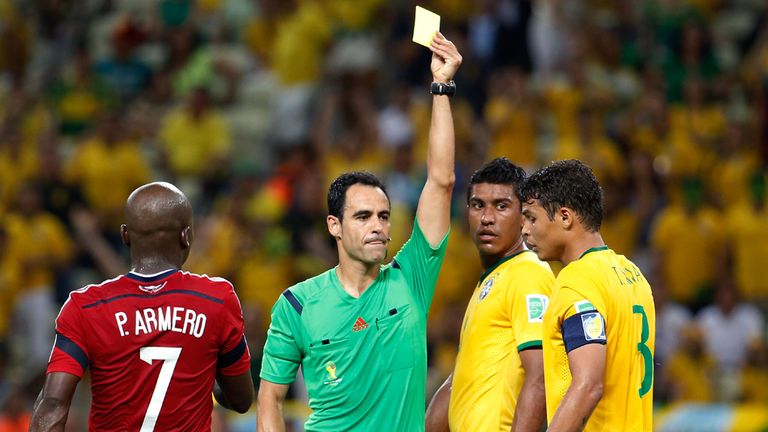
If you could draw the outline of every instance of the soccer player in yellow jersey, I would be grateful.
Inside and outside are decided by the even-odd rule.
[[[550,303],[543,317],[543,350],[549,432],[578,431],[652,431],[653,360],[655,333],[655,309],[649,284],[635,265],[623,256],[615,253],[604,244],[599,231],[602,217],[601,189],[590,168],[576,160],[556,161],[531,175],[521,186],[522,209],[524,220],[522,231],[526,243],[543,260],[558,260],[565,266],[557,276]]]
[[[540,261],[533,252],[526,249],[521,234],[522,214],[518,190],[525,177],[525,171],[504,158],[497,158],[488,163],[472,175],[467,196],[469,229],[479,253],[484,269],[466,310],[454,372],[434,396],[427,413],[427,432],[448,431],[539,431],[545,422],[544,376],[541,345],[542,333],[542,318],[555,279],[548,264]]]

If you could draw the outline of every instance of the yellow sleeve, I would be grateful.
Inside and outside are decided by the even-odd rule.
[[[530,348],[542,348],[542,318],[550,300],[550,296],[554,282],[554,277],[551,272],[541,267],[532,266],[518,280],[515,289],[511,291],[511,298],[507,304],[511,304],[510,318],[514,333],[518,352]]]
[[[606,310],[605,300],[593,281],[585,275],[575,272],[570,272],[566,269],[559,274],[558,283],[559,288],[554,296],[553,303],[556,303],[557,310],[562,321],[578,313],[584,312],[592,310],[596,310],[602,314],[605,314]]]

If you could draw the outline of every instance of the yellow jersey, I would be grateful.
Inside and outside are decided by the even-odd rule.
[[[655,310],[650,286],[637,267],[626,258],[603,246],[588,250],[577,260],[564,267],[557,277],[550,304],[543,317],[543,351],[548,421],[551,421],[571,382],[567,352],[588,343],[601,343],[606,345],[606,359],[603,395],[586,424],[584,431],[652,431],[653,358],[655,345]]]
[[[449,409],[449,422],[451,431],[510,431],[518,396],[524,380],[524,370],[518,353],[525,349],[541,347],[542,331],[542,319],[555,279],[548,264],[539,260],[533,252],[525,250],[502,260],[483,274],[471,298],[464,317],[454,372]]]
[[[765,267],[765,258],[768,254],[768,206],[757,210],[749,202],[743,202],[732,206],[726,215],[727,226],[730,230],[730,245],[733,251],[733,270],[739,291],[748,300],[754,300],[768,297],[768,281],[762,274]]]

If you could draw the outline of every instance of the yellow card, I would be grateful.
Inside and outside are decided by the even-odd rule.
[[[440,23],[440,16],[426,9],[416,5],[415,11],[415,15],[413,36],[412,40],[417,43],[426,47],[430,46],[435,33],[439,31]]]

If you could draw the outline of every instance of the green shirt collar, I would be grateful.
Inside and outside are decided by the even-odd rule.
[[[600,251],[607,250],[609,249],[607,245],[603,245],[603,246],[594,247],[587,250],[583,253],[580,255],[579,259],[590,253]]]
[[[531,252],[527,249],[523,249],[511,255],[502,258],[490,267],[483,272],[478,280],[481,282],[492,272],[501,265],[511,259],[525,252]]]

